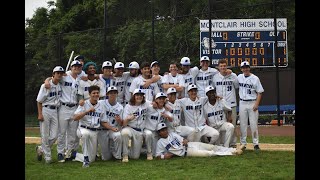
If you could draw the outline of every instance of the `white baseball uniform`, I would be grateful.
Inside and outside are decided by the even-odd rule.
[[[92,107],[94,107],[95,111],[87,113],[84,117],[79,120],[79,126],[77,130],[77,135],[82,141],[82,155],[81,153],[77,153],[75,159],[82,162],[84,161],[84,157],[88,157],[89,158],[89,162],[91,162],[95,161],[95,159],[97,151],[97,136],[101,121],[106,120],[105,111],[103,106],[101,102],[98,101],[97,104],[93,105],[90,103],[90,99],[86,100],[85,100],[83,107],[79,105],[74,114],[78,114],[84,112],[88,110]]]
[[[195,78],[195,84],[196,84],[198,89],[197,93],[199,97],[206,97],[205,90],[205,88],[213,84],[213,76],[220,72],[218,70],[214,68],[208,67],[208,69],[204,71],[205,70],[200,69],[198,73]]]
[[[43,84],[42,84],[38,93],[36,101],[42,104],[42,109],[43,121],[39,121],[40,125],[41,141],[41,145],[45,156],[45,160],[48,161],[52,160],[51,155],[51,148],[53,144],[56,140],[58,136],[58,109],[60,105],[60,99],[62,92],[59,82],[56,86],[52,81],[52,78],[49,82],[50,86],[50,89],[46,89]]]
[[[158,142],[159,137],[156,129],[158,124],[166,121],[162,115],[161,117],[161,113],[164,113],[172,117],[172,114],[168,111],[165,110],[165,108],[157,109],[153,108],[150,104],[147,110],[145,124],[144,134],[145,138],[145,141],[147,149],[147,153],[152,153],[154,157],[155,156],[156,150],[157,140]]]
[[[230,148],[199,142],[189,142],[187,143],[187,147],[183,145],[183,138],[179,135],[173,132],[170,132],[167,138],[160,138],[157,143],[156,157],[157,156],[159,156],[163,155],[168,152],[178,156],[200,157],[207,157],[214,156],[235,155],[236,149],[237,148]]]
[[[57,142],[57,152],[63,154],[65,150],[77,150],[79,146],[79,139],[76,134],[79,122],[78,121],[74,121],[73,116],[78,104],[77,95],[78,88],[79,84],[79,78],[74,79],[71,75],[66,75],[68,76],[63,76],[60,82],[60,84],[62,91],[62,95],[60,99],[61,103],[61,105],[58,111],[59,126],[59,130]],[[68,134],[67,138],[67,142],[66,139],[66,133]],[[67,148],[66,145],[66,141],[67,143]]]
[[[164,75],[162,80],[162,84],[167,84],[171,85],[176,84],[180,86],[183,86],[184,88],[184,83],[185,85],[183,77],[181,74],[177,74],[176,76],[172,76],[172,74],[170,73],[165,75]],[[167,93],[165,92],[164,92],[165,94]],[[179,96],[179,93],[178,94]]]
[[[119,129],[118,133],[111,130],[103,130],[98,133],[101,134],[99,133],[106,134],[108,135],[102,135],[100,140],[102,160],[107,160],[111,159],[112,155],[117,159],[122,159],[121,155],[122,151],[122,140],[121,133],[120,131],[121,127],[115,119],[115,115],[116,117],[118,115],[122,120],[123,118],[123,107],[118,101],[115,105],[111,105],[108,100],[100,100],[104,108],[106,116],[106,120],[101,120],[101,122],[107,122],[110,126],[118,128]],[[99,134],[98,137],[99,139]]]
[[[195,101],[193,101],[189,98],[184,98],[176,100],[176,102],[179,102],[182,108],[185,120],[185,125],[196,129],[196,135],[195,141],[200,141],[200,140],[202,136],[206,137],[210,137],[210,143],[213,144],[219,137],[219,132],[215,129],[207,125],[205,121],[204,114],[204,104],[208,101],[208,97],[202,97],[198,98],[198,96]]]
[[[122,147],[123,149],[122,154],[123,156],[127,155],[131,158],[133,159],[137,159],[140,157],[140,153],[142,148],[143,138],[143,131],[145,127],[145,123],[147,108],[150,104],[150,102],[148,101],[138,106],[132,105],[129,104],[125,105],[123,113],[123,119],[125,119],[133,114],[136,115],[135,119],[129,121],[127,126],[122,129],[121,133],[123,145]],[[129,138],[131,141],[130,145],[129,143]]]
[[[199,69],[196,65],[195,67],[189,69],[188,73],[184,74],[180,74],[183,76],[184,82],[184,87],[185,91],[182,95],[182,97],[189,97],[188,94],[188,93],[187,89],[188,85],[193,84],[195,84],[195,78],[197,75],[199,71]]]
[[[100,91],[99,98],[105,98],[106,94],[105,91],[106,93],[105,85],[104,85],[105,83],[99,79],[89,80],[89,79],[85,81],[84,80],[80,80],[77,94],[81,96],[86,100],[90,98],[89,91],[88,91],[90,86],[95,85],[99,86],[100,87]]]
[[[117,101],[118,102],[122,105],[124,105],[124,99],[125,93],[124,95],[126,82],[128,78],[130,75],[130,73],[129,72],[125,72],[119,77],[115,77],[114,75],[114,79],[112,85],[113,86],[117,87],[118,92]]]
[[[164,92],[163,87],[162,89],[163,80],[163,76],[159,75],[160,77],[160,79],[156,82],[157,86],[158,84],[159,92]]]
[[[148,79],[144,79],[141,75],[139,76],[133,80],[129,89],[130,92],[133,93],[135,89],[142,89],[144,91],[145,95],[145,99],[149,101],[153,101],[153,97],[158,93],[160,92],[159,88],[157,83],[153,83],[148,86],[150,87],[145,88],[142,86],[146,83],[144,82]]]
[[[249,117],[250,127],[252,134],[253,145],[258,145],[259,143],[258,128],[258,118],[259,114],[258,110],[254,111],[253,112],[253,107],[256,101],[257,95],[257,93],[261,93],[265,91],[264,90],[260,81],[258,77],[255,75],[251,73],[251,75],[247,77],[246,77],[242,74],[238,74],[239,88],[239,95],[240,99],[239,108],[239,112],[240,126],[241,134],[240,143],[244,145],[246,145],[247,144],[246,139],[247,135],[248,119]]]
[[[166,104],[170,107],[171,110],[170,111],[173,116],[173,121],[171,122],[169,121],[165,121],[166,124],[169,132],[174,132],[180,135],[181,136],[185,137],[190,141],[194,141],[196,140],[195,133],[196,132],[195,128],[181,125],[181,120],[180,122],[182,108],[181,107],[179,102],[178,104],[175,100],[174,104],[168,101]]]
[[[215,87],[216,91],[216,94],[221,97],[223,97],[223,99],[227,101],[232,109],[232,116],[231,114],[232,119],[232,123],[236,128],[237,113],[236,108],[237,104],[236,95],[236,89],[240,88],[239,87],[239,84],[237,76],[234,72],[229,75],[224,76],[220,73],[219,73],[214,76],[213,77],[213,82],[214,82],[212,86]],[[230,144],[232,145],[236,145],[237,139],[236,135],[234,132]]]
[[[77,75],[78,78],[80,78],[84,76],[87,76],[87,74],[82,70],[80,74]],[[69,70],[65,73],[68,75],[71,75],[71,70]]]
[[[106,90],[102,93],[104,93],[104,98],[100,98],[103,99],[107,98],[106,97],[106,95],[108,87],[112,86],[114,80],[113,78],[109,78],[105,79],[103,76],[103,74],[99,74],[99,78],[103,83],[103,89]],[[102,92],[100,88],[100,93]]]
[[[227,122],[226,115],[225,111],[231,111],[231,108],[224,99],[220,99],[222,100],[216,100],[215,104],[213,105],[208,101],[204,106],[204,115],[207,120],[208,118],[208,125],[214,128],[218,131],[220,135],[217,143],[217,144],[221,143],[219,141],[222,141],[224,147],[228,147],[230,146],[230,142],[233,137],[234,131],[234,127],[232,123]],[[223,133],[224,135],[224,139],[221,139],[222,135]]]
[[[137,77],[133,77],[129,75],[125,84],[126,84],[125,86],[125,90],[124,94],[125,98],[125,104],[123,105],[128,104],[129,100],[130,102],[131,94],[129,90],[132,83],[132,81]]]

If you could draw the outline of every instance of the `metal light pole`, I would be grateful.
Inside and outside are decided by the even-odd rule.
[[[274,28],[275,46],[275,56],[276,74],[276,83],[277,105],[277,114],[278,126],[280,126],[280,93],[279,76],[279,70],[278,53],[278,49],[277,32],[277,28],[276,11],[276,4],[275,0],[273,0],[273,4],[274,20]]]
[[[106,59],[106,40],[107,34],[106,36],[107,32],[106,34],[107,28],[107,0],[104,0],[104,34],[103,49],[103,61],[107,60]]]
[[[211,60],[212,56],[212,51],[211,49],[212,45],[211,36],[212,32],[211,21],[211,0],[208,0],[209,8],[208,7],[209,15],[209,59],[211,63],[212,66],[212,58]]]
[[[154,7],[153,0],[151,0],[152,15],[152,61],[156,60],[155,59],[155,50],[154,35]]]

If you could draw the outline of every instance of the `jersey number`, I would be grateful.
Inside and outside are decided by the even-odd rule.
[[[251,90],[249,89],[247,89],[247,94],[251,94]]]
[[[232,86],[227,86],[227,91],[231,91],[232,90]]]

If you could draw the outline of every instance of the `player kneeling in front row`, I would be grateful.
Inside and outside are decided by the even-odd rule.
[[[77,135],[83,142],[82,146],[82,150],[83,154],[77,153],[75,159],[83,163],[83,167],[89,167],[89,163],[95,161],[97,150],[97,138],[98,130],[100,126],[100,121],[107,121],[105,114],[104,108],[101,102],[102,101],[98,102],[100,89],[98,86],[94,85],[89,87],[89,91],[90,99],[85,100],[83,107],[79,105],[77,109],[74,114],[74,120],[77,121],[79,120],[79,126],[77,130]]]
[[[159,123],[157,127],[157,130],[161,138],[158,140],[157,145],[156,155],[157,159],[168,159],[173,157],[174,155],[179,156],[184,156],[203,157],[207,157],[219,155],[219,156],[230,155],[238,155],[242,154],[243,151],[241,149],[231,148],[220,146],[198,142],[190,142],[174,132],[168,133],[167,127],[165,123]]]

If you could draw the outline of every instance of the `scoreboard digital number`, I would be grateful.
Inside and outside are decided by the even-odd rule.
[[[241,61],[248,61],[252,67],[275,67],[276,63],[278,63],[279,67],[287,67],[288,65],[286,19],[277,19],[277,35],[274,31],[273,26],[273,19],[236,19],[234,20],[230,19],[228,20],[212,20],[211,44],[211,48],[209,48],[209,32],[205,22],[200,22],[200,56],[210,56],[210,49],[212,52],[212,65],[216,67],[219,59],[226,59],[228,67],[240,67]],[[277,36],[277,51],[275,49],[275,35]],[[277,60],[275,59],[276,55],[275,53],[277,53]],[[200,20],[204,21],[208,20]]]

